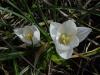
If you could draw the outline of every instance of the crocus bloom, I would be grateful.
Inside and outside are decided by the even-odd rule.
[[[23,28],[18,28],[14,29],[14,33],[24,42],[27,44],[31,45],[33,42],[33,45],[39,44],[38,43],[40,40],[40,32],[36,26],[34,25],[30,26],[26,26]]]
[[[56,48],[57,53],[62,57],[62,58],[67,59],[71,58],[73,52],[73,48],[77,47],[79,44],[81,42],[86,38],[91,31],[91,29],[86,27],[76,27],[76,25],[73,20],[67,20],[69,21],[65,21],[65,22],[61,24],[56,22],[51,22],[50,25],[50,32],[51,38],[52,38]]]

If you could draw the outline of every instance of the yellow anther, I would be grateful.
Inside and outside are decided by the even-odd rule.
[[[65,45],[67,45],[70,41],[70,35],[69,37],[66,33],[62,33],[59,38],[59,42]]]
[[[30,40],[32,40],[33,35],[32,32],[28,32],[30,33],[25,34],[25,39]]]

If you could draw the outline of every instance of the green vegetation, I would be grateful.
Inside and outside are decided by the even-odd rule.
[[[1,0],[0,3],[0,75],[86,75],[84,74],[91,75],[99,75],[100,73],[100,25],[100,1],[98,0]],[[55,21],[61,23],[68,20],[69,19],[74,19],[77,26],[81,26],[88,27],[92,29],[92,31],[88,37],[82,42],[80,44],[78,47],[74,48],[74,52],[72,56],[72,58],[66,60],[62,58],[57,54],[55,46],[51,38],[49,30],[50,22],[51,21]],[[41,40],[38,46],[27,45],[23,42],[21,41],[19,37],[15,35],[14,30],[16,28],[18,28],[32,25],[32,24],[36,25],[40,32],[41,36]]]

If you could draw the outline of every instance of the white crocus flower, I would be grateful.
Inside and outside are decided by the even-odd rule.
[[[86,38],[91,31],[91,29],[86,27],[76,27],[76,25],[73,20],[67,20],[69,21],[65,21],[65,22],[61,24],[56,22],[51,22],[50,25],[50,33],[52,40],[53,38],[54,45],[55,43],[57,53],[62,57],[62,58],[67,59],[71,58],[73,52],[73,48],[77,47],[79,44],[81,42]]]
[[[31,45],[33,42],[33,45],[35,45],[39,43],[40,39],[40,32],[36,26],[34,25],[30,26],[26,26],[23,28],[18,28],[14,29],[14,33],[24,42],[27,44]]]

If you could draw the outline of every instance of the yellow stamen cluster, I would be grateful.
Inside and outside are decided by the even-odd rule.
[[[59,38],[59,42],[62,44],[67,45],[70,41],[70,35],[69,37],[66,33],[62,33]]]
[[[33,35],[32,32],[28,32],[30,33],[25,34],[25,39],[30,40],[32,40]]]

